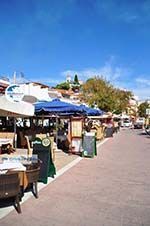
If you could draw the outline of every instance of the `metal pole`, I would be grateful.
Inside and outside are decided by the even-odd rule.
[[[56,115],[56,145],[58,145],[58,115]]]
[[[16,138],[16,134],[17,136],[16,131],[16,118],[14,116],[14,147],[16,152],[17,143],[16,145],[16,140],[17,142]]]

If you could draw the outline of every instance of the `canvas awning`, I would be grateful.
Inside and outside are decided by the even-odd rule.
[[[82,104],[79,106],[84,112],[85,110],[86,115],[91,116],[99,116],[103,114],[104,112],[102,110],[89,107],[86,106]]]
[[[34,106],[31,104],[23,101],[17,102],[13,102],[8,100],[5,96],[5,95],[1,96],[0,97],[0,117],[2,116],[7,117],[5,116],[14,117],[33,116],[34,114]]]
[[[48,114],[65,115],[69,114],[67,115],[76,114],[83,114],[84,112],[79,106],[66,102],[62,101],[59,99],[53,99],[52,101],[46,102],[48,101],[43,102],[39,102],[34,104],[35,106],[35,114],[37,115]]]

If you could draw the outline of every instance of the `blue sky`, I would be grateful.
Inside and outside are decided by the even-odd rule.
[[[141,99],[145,99],[150,98],[150,65],[149,61],[150,57],[150,0],[135,0],[131,1],[109,0],[0,0],[0,75],[5,76],[12,77],[14,71],[18,72],[22,71],[27,79],[44,83],[50,85],[56,84],[65,80],[67,74],[69,74],[73,76],[77,73],[80,80],[85,80],[96,75],[102,75],[115,86],[124,89],[130,90]]]

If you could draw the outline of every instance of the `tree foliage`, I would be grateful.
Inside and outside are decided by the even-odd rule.
[[[74,84],[79,84],[78,76],[79,75],[75,74],[74,79]]]
[[[60,89],[69,90],[70,86],[68,82],[64,82],[62,83],[61,83],[55,86],[57,87],[54,88]]]
[[[80,84],[78,79],[78,75],[76,74],[75,74],[73,83],[71,85],[72,89],[74,92],[78,92],[80,88]]]
[[[146,117],[146,109],[149,108],[149,103],[146,101],[142,103],[138,106],[138,113],[140,117]]]
[[[86,81],[83,85],[82,88],[82,92],[81,96],[82,100],[89,104],[90,106],[95,105],[99,108],[107,112],[110,111],[116,113],[120,113],[126,110],[127,106],[128,108],[129,99],[133,96],[131,92],[114,88],[113,85],[112,85],[102,77],[96,76],[98,77],[91,78]]]

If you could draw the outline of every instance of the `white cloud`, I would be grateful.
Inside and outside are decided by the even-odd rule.
[[[104,66],[97,68],[89,68],[78,71],[76,70],[67,70],[63,72],[62,71],[62,75],[66,77],[67,75],[71,75],[69,76],[74,77],[75,74],[77,74],[79,78],[83,80],[87,80],[89,78],[96,76],[102,76],[107,80],[111,82],[115,82],[116,80],[121,78],[124,77],[128,76],[130,74],[130,70],[129,69],[118,66],[115,66],[113,61],[114,61],[112,56],[109,61],[104,64]]]
[[[57,79],[58,78],[54,79],[56,76],[47,76],[50,78],[48,78],[45,76],[42,77],[42,79],[39,75],[38,79],[33,77],[31,78],[29,79],[31,80],[26,79],[26,83],[27,81],[30,82],[38,82],[42,84],[46,84],[52,86],[58,84],[62,82],[62,79],[61,78]],[[17,82],[21,82],[22,81],[17,79]]]
[[[133,91],[134,95],[139,96],[137,97],[141,100],[146,100],[150,99],[150,89],[148,88],[137,88],[139,87],[133,89]]]
[[[144,99],[142,100],[150,99],[150,79],[145,78],[149,76],[139,76],[141,77],[137,77],[135,80],[135,88],[133,90],[134,94],[139,96],[139,99]]]
[[[130,90],[135,95],[139,97],[139,99],[150,99],[150,79],[148,79],[150,76],[144,75],[134,77],[134,71],[130,68],[124,67],[119,65],[119,67],[115,62],[115,57],[111,56],[108,61],[105,62],[101,67],[97,68],[88,68],[81,70],[66,70],[62,72],[61,72],[59,76],[47,76],[49,77],[43,76],[42,79],[39,75],[38,77],[38,81],[42,83],[45,83],[51,86],[58,84],[65,81],[67,75],[70,75],[72,79],[74,79],[74,75],[77,74],[79,79],[80,80],[85,81],[89,78],[91,78],[95,76],[102,76],[108,81],[116,87],[125,90]],[[31,80],[34,81],[35,79]]]
[[[122,21],[126,23],[135,24],[133,23],[140,24],[144,24],[148,22],[149,24],[150,20],[150,13],[149,15],[150,7],[150,2],[149,0],[137,1],[130,1],[130,3],[127,1],[121,1],[120,0],[119,5],[117,0],[110,0],[108,1],[104,0],[98,1],[100,0],[96,0],[95,7],[96,12],[100,14],[100,13],[104,12],[103,13],[106,17],[112,21]]]
[[[43,82],[45,82],[48,84],[58,84],[62,82],[62,80],[58,79],[46,79],[43,81],[43,79],[40,80]]]
[[[131,91],[134,95],[138,96],[139,99],[149,99],[150,97],[150,80],[145,78],[149,77],[147,76],[141,76],[135,77],[134,72],[131,68],[124,67],[120,66],[117,66],[114,61],[115,57],[111,57],[104,65],[98,68],[89,68],[78,71],[76,70],[67,70],[61,73],[64,76],[70,75],[73,79],[75,74],[77,74],[80,80],[86,81],[89,78],[96,76],[100,76],[102,75],[108,81],[116,87],[122,89]]]
[[[149,79],[142,78],[146,76],[143,76],[141,77],[136,78],[136,82],[141,85],[146,86],[150,86],[150,79]]]
[[[126,22],[130,23],[138,20],[139,19],[139,15],[133,14],[130,12],[125,12],[120,15],[120,19],[122,19]]]

